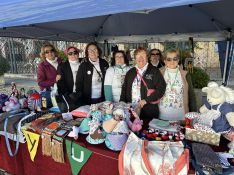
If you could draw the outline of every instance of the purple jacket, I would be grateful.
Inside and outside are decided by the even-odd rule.
[[[50,89],[50,87],[54,85],[55,82],[56,84],[56,80],[57,70],[47,61],[46,60],[42,61],[38,66],[37,75],[37,81],[40,88],[42,90],[46,88],[46,89]],[[58,59],[58,64],[60,64],[62,62],[61,59]]]

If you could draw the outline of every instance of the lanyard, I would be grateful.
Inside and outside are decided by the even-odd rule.
[[[102,73],[98,71],[96,67],[91,63],[93,68],[95,69],[98,74],[99,78],[101,78],[102,81],[103,79]],[[100,69],[101,69],[101,68],[100,67]]]
[[[174,88],[172,87],[175,86],[176,79],[179,71],[178,67],[176,73],[174,80],[172,84],[171,83],[171,78],[168,72],[168,69],[167,72],[167,77],[168,75],[170,86],[171,84],[170,89]]]

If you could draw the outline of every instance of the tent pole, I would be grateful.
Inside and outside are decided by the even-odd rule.
[[[225,60],[224,69],[223,78],[222,85],[226,86],[226,79],[225,81],[226,77],[226,75],[227,69],[226,71],[227,67],[227,64],[229,56],[230,51],[229,53],[229,51],[231,43],[231,38],[232,34],[231,31],[229,31],[227,41],[226,51]]]
[[[232,39],[231,41],[230,54],[229,53],[230,62],[229,69],[227,73],[228,77],[227,75],[227,79],[226,82],[227,80],[227,84],[228,86],[228,81],[230,77],[230,74],[232,70],[233,60],[233,51],[234,47],[233,49],[234,45]]]

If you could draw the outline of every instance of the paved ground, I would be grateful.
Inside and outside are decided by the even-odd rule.
[[[31,79],[19,78],[7,78],[6,76],[5,81],[5,86],[0,86],[0,92],[9,94],[11,91],[11,82],[15,82],[18,90],[23,87],[24,87],[26,91],[30,88],[35,87],[33,88],[38,89],[38,87],[37,83],[35,79]]]

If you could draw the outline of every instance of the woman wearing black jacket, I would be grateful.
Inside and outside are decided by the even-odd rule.
[[[158,118],[159,114],[158,104],[155,104],[156,101],[161,99],[165,92],[166,86],[164,79],[159,70],[155,67],[148,63],[147,54],[147,50],[144,48],[139,48],[135,50],[134,55],[136,62],[136,66],[129,70],[125,76],[125,80],[123,85],[121,94],[120,101],[128,102],[133,104],[133,106],[140,106],[141,108],[140,118],[143,119],[144,128],[148,128],[148,122],[154,118]],[[146,93],[148,88],[154,91],[150,95]]]
[[[100,48],[98,47],[96,43],[89,43],[86,48],[85,53],[86,57],[84,61],[80,66],[78,71],[76,85],[76,91],[79,95],[81,98],[83,105],[88,105],[98,103],[102,101],[104,101],[104,81],[106,70],[107,70],[109,66],[106,60],[100,58],[101,52]]]
[[[62,95],[74,93],[76,89],[75,84],[76,86],[76,77],[80,63],[78,58],[79,54],[79,50],[75,47],[73,46],[69,46],[65,51],[65,53],[68,57],[68,61],[65,62],[59,65],[58,70],[58,76],[57,76],[59,80],[57,83],[58,87],[58,93]]]

